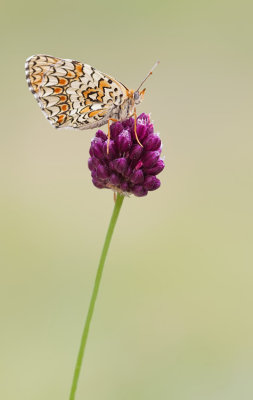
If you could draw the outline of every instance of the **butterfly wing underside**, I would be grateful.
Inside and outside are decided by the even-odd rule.
[[[90,129],[105,124],[110,117],[112,110],[120,106],[127,99],[127,89],[120,83],[113,78],[101,72],[87,64],[83,64],[77,61],[66,59],[62,59],[46,55],[36,55],[27,59],[26,64],[26,76],[29,87],[39,104],[46,117],[54,127],[59,128]]]

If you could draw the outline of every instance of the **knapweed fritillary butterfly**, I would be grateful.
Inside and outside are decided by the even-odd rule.
[[[44,55],[34,55],[27,59],[25,64],[26,76],[29,88],[33,94],[46,117],[55,128],[93,129],[108,123],[108,145],[110,136],[109,121],[122,121],[135,114],[135,124],[136,122],[136,115],[135,106],[141,102],[144,96],[145,90],[139,90],[142,85],[151,74],[159,62],[156,63],[136,91],[130,90],[124,85],[108,75],[103,73],[87,64],[83,64],[75,60],[57,58],[52,56]],[[135,128],[136,138],[139,143],[136,131]]]

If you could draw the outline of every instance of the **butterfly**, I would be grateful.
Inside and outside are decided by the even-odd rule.
[[[92,129],[108,123],[108,146],[110,138],[110,130],[109,125],[110,121],[122,121],[134,115],[135,117],[135,132],[137,141],[141,146],[136,131],[136,111],[135,106],[139,104],[143,99],[145,90],[140,91],[141,86],[152,73],[159,62],[156,63],[136,91],[130,90],[124,85],[108,75],[88,65],[69,59],[63,59],[47,55],[33,55],[27,59],[25,64],[26,78],[29,88],[33,94],[46,117],[55,128]]]

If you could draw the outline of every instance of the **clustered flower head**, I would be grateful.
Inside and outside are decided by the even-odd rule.
[[[134,119],[130,118],[124,121],[113,123],[110,127],[110,135],[109,152],[107,152],[107,136],[102,130],[98,130],[94,139],[92,140],[90,150],[90,157],[88,161],[88,166],[91,172],[92,180],[93,184],[98,188],[109,188],[116,192],[126,195],[133,194],[139,197],[146,196],[149,191],[154,191],[160,187],[160,181],[156,176],[164,169],[164,161],[160,158],[161,152],[161,142],[160,138],[154,131],[153,125],[150,121],[149,115],[142,113],[137,119],[136,131],[142,146],[139,145],[136,140],[134,126]]]

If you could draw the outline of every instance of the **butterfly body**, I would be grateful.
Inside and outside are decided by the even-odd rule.
[[[145,90],[140,92],[127,89],[122,83],[90,66],[90,65],[67,59],[62,59],[46,55],[36,55],[27,59],[25,67],[26,71],[26,78],[30,89],[34,95],[46,117],[55,128],[91,129],[104,125],[111,119],[124,120],[133,114],[135,105],[140,103],[143,98]]]

